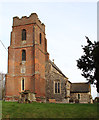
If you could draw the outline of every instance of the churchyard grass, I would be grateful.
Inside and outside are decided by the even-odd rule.
[[[0,120],[1,120],[2,116],[2,100],[0,100]]]
[[[51,103],[35,103],[37,102],[29,103],[25,103],[9,102],[4,102],[3,100],[2,107],[2,117],[5,118],[96,118],[98,113],[97,112],[97,104],[61,104],[57,103],[59,104]]]

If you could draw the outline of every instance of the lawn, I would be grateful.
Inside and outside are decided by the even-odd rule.
[[[0,120],[1,120],[2,116],[2,101],[0,99]]]
[[[5,118],[96,118],[97,116],[97,104],[62,104],[46,103],[35,103],[37,102],[32,103],[24,104],[26,103],[21,104],[23,103],[11,102],[4,102],[3,100],[2,107],[2,117]]]

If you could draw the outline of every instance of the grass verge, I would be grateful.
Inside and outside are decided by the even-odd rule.
[[[3,100],[2,105],[2,117],[5,118],[97,118],[98,113],[97,112],[97,104],[62,104],[46,103],[36,103],[36,102],[29,104],[30,103],[26,104],[23,104],[15,102],[4,102]]]

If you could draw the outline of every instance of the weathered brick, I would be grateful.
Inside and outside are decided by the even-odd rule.
[[[35,93],[36,93],[36,97],[40,96],[45,97],[45,56],[47,55],[44,53],[48,51],[45,51],[45,39],[46,41],[45,34],[45,25],[41,23],[41,22],[38,18],[37,14],[33,13],[35,14],[32,14],[28,17],[22,17],[20,20],[18,17],[14,17],[13,20],[13,25],[11,35],[11,43],[8,50],[9,51],[8,58],[8,72],[6,76],[6,98],[10,96],[10,97],[16,95],[14,96],[19,96],[19,92],[21,91],[21,81],[23,77],[25,80],[25,88],[26,90],[30,90]],[[26,62],[22,63],[22,50],[26,50]],[[26,31],[26,41],[22,41],[22,30],[25,29]],[[40,45],[39,36],[40,32],[42,36],[42,42]],[[21,73],[21,68],[24,67],[25,67],[25,73]],[[35,29],[35,30],[32,29],[36,28]]]

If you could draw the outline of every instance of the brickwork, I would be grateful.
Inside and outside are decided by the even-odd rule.
[[[8,72],[6,75],[6,90],[5,95],[6,95],[5,99],[14,101],[13,100],[17,101],[20,95],[19,93],[28,90],[34,94],[35,94],[36,98],[37,101],[41,102],[46,102],[46,101],[58,103],[58,102],[63,103],[69,102],[70,97],[71,98],[76,99],[78,93],[71,93],[70,95],[71,87],[72,83],[68,81],[68,79],[62,72],[49,58],[49,54],[47,51],[47,41],[45,31],[45,25],[39,20],[37,15],[36,13],[32,13],[29,17],[25,16],[21,17],[23,18],[15,17],[13,19],[13,23],[11,35],[11,42],[9,47],[8,48]],[[86,93],[79,93],[81,94],[81,98],[80,102],[90,102],[90,94]],[[23,34],[24,31],[24,36]]]
[[[41,97],[39,96],[45,97],[45,61],[47,50],[47,46],[44,45],[46,45],[45,42],[47,42],[45,36],[45,26],[38,18],[37,14],[35,12],[28,17],[25,16],[20,19],[21,18],[15,17],[13,19],[13,23],[11,35],[11,43],[8,50],[8,72],[6,76],[6,98],[9,96],[19,96],[19,92],[22,91],[22,81],[23,77],[24,79],[25,90],[29,90],[35,93],[37,97]],[[26,52],[26,61],[22,61],[22,50],[25,50]],[[26,40],[22,40],[22,30],[25,29],[26,31]],[[41,33],[41,43],[40,45],[39,35]],[[23,71],[25,72],[22,72]]]

